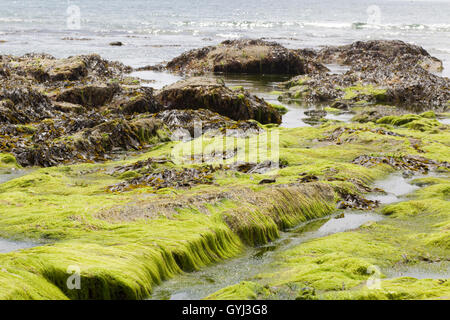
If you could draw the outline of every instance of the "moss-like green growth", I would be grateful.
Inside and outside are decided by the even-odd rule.
[[[245,281],[238,284],[224,288],[205,298],[205,300],[249,300],[262,299],[266,298],[270,295],[270,291],[266,288],[259,284],[254,282]]]
[[[3,168],[15,168],[19,167],[16,160],[14,156],[10,154],[4,154],[0,153],[0,169]]]
[[[40,169],[0,185],[0,236],[5,238],[30,239],[47,245],[0,255],[0,277],[1,292],[0,298],[60,299],[67,298],[138,299],[146,297],[159,282],[180,272],[197,270],[209,264],[237,255],[244,246],[267,243],[279,236],[279,231],[308,220],[329,215],[341,194],[363,194],[371,183],[394,171],[391,166],[384,164],[365,167],[353,161],[361,155],[403,156],[415,155],[439,161],[450,161],[448,128],[444,126],[440,133],[430,134],[401,126],[380,130],[380,124],[337,124],[327,123],[319,127],[287,128],[263,128],[266,132],[278,135],[278,139],[269,142],[255,136],[234,138],[203,137],[187,142],[167,142],[159,144],[149,151],[119,160],[96,164],[74,165]],[[386,222],[372,224],[358,230],[311,241],[280,255],[274,268],[254,281],[258,286],[246,284],[240,292],[247,297],[263,297],[268,292],[259,290],[267,283],[271,295],[277,296],[277,288],[291,288],[298,298],[326,297],[345,288],[353,288],[356,296],[359,287],[371,276],[364,272],[372,263],[385,268],[401,262],[405,253],[417,260],[426,251],[437,257],[445,257],[449,223],[447,219],[448,188],[442,180],[434,180],[405,205],[396,204],[385,208]],[[107,187],[156,169],[186,169],[204,165],[191,156],[178,163],[173,156],[177,148],[202,152],[206,157],[216,154],[219,146],[230,154],[210,178],[213,184],[155,189],[144,185],[127,192],[108,193]],[[237,152],[245,149],[254,150],[263,142],[279,150],[268,159],[283,166],[263,173],[250,173],[226,168],[237,161],[262,163],[266,158]],[[66,284],[69,266],[80,266],[82,290],[69,290]],[[150,159],[174,159],[142,170],[133,169],[137,162]],[[276,181],[269,185],[259,185],[260,180],[270,177]],[[427,298],[441,295],[431,288],[433,293],[426,293]],[[123,173],[115,174],[117,168],[131,167]],[[314,182],[304,181],[305,176],[313,178]]]
[[[379,124],[388,124],[396,126],[400,126],[414,130],[423,131],[429,131],[434,130],[438,127],[442,126],[442,124],[435,120],[435,114],[432,112],[426,112],[420,115],[410,114],[399,116],[386,116],[381,118],[376,122]]]
[[[286,107],[282,105],[270,103],[270,106],[278,110],[280,114],[284,115],[284,113],[285,115],[288,111],[287,107]]]
[[[378,103],[386,101],[386,89],[378,88],[371,85],[357,85],[349,87],[343,88],[344,93],[343,100],[369,100],[372,102],[378,102]]]

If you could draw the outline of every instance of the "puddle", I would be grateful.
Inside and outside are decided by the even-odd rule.
[[[335,114],[328,112],[328,113],[325,118],[325,119],[341,121],[347,123],[351,122],[350,121],[354,116],[354,114],[349,112],[344,112],[340,114]]]
[[[14,169],[16,170],[9,170],[1,172],[0,173],[0,184],[12,180],[16,178],[18,178],[27,174],[30,173],[30,170],[20,170]]]
[[[6,253],[28,248],[34,247],[40,245],[35,243],[30,242],[12,241],[8,240],[0,239],[0,253]]]
[[[431,176],[432,175],[415,175],[410,178],[406,178],[399,174],[393,174],[386,179],[378,181],[374,183],[374,187],[382,189],[387,193],[385,194],[379,193],[369,194],[366,198],[373,201],[378,201],[382,204],[388,204],[401,201],[404,196],[408,194],[413,192],[419,188],[418,186],[411,184],[412,180],[423,177]]]
[[[155,89],[160,89],[165,86],[176,82],[182,79],[182,77],[167,72],[147,71],[137,71],[130,73],[130,77],[136,77],[143,80],[142,86],[151,87]]]
[[[380,215],[372,213],[366,213],[355,211],[345,211],[344,217],[339,219],[332,217],[310,221],[285,232],[281,232],[279,239],[269,244],[260,247],[247,249],[242,256],[212,265],[196,272],[186,273],[165,282],[156,288],[150,299],[161,300],[192,300],[201,299],[227,286],[236,284],[242,281],[248,280],[261,273],[268,270],[277,253],[307,241],[335,233],[348,231],[359,227],[369,221],[378,221],[384,218]]]
[[[330,69],[329,73],[332,74],[343,74],[350,70],[350,67],[348,66],[336,64],[325,64],[325,66],[329,69]]]
[[[271,272],[271,266],[278,253],[312,240],[338,233],[357,229],[368,222],[383,220],[383,216],[374,212],[369,212],[353,210],[344,210],[344,216],[340,218],[336,215],[330,217],[309,221],[284,232],[280,232],[280,238],[266,245],[255,248],[248,248],[244,254],[239,257],[215,264],[197,272],[186,273],[165,282],[156,288],[150,299],[163,300],[173,299],[180,300],[201,299],[225,287],[239,283],[253,278],[257,275],[266,272]],[[394,174],[383,180],[375,182],[375,186],[386,191],[386,194],[369,194],[367,198],[373,200],[379,200],[382,204],[386,204],[399,201],[403,197],[419,188],[409,183],[415,179],[427,176],[436,176],[431,173],[427,175],[415,175],[407,178],[400,174]],[[449,276],[449,264],[422,264],[383,271],[387,277],[400,277],[407,276],[420,279],[425,278],[440,278]]]
[[[383,274],[385,274],[388,279],[400,277],[410,277],[418,279],[446,279],[450,278],[450,262],[445,261],[443,262],[433,262],[435,263],[422,262],[412,265],[403,265],[385,270],[382,270]]]
[[[436,119],[441,123],[446,125],[450,125],[450,118],[446,118],[442,119]]]

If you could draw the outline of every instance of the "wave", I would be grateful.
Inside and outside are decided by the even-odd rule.
[[[447,32],[450,32],[450,24],[428,24],[430,25],[424,24],[371,24],[363,22],[355,22],[350,26],[354,29],[371,29],[390,30],[411,31],[409,30],[416,31],[414,30],[421,31]]]

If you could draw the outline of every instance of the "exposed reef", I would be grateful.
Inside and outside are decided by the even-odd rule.
[[[435,278],[408,273],[401,277],[393,271],[438,263],[448,266],[450,236],[449,185],[450,161],[450,126],[440,121],[449,103],[448,79],[432,74],[440,68],[440,62],[421,48],[398,41],[370,41],[319,50],[294,50],[260,40],[238,40],[188,52],[166,65],[169,70],[187,75],[215,72],[279,73],[297,75],[283,86],[282,99],[325,103],[303,111],[313,126],[283,127],[281,113],[292,114],[291,106],[270,104],[241,87],[229,88],[214,75],[187,78],[157,90],[144,86],[140,79],[129,76],[132,68],[91,55],[57,59],[47,55],[0,56],[0,238],[39,242],[39,246],[0,254],[0,299],[147,299],[163,281],[242,255],[257,246],[256,260],[270,252],[275,259],[262,271],[202,298],[215,299],[415,299],[448,298],[450,294],[448,275],[439,273]],[[81,290],[70,290],[66,283],[74,266],[80,269]],[[364,222],[347,226],[334,234],[320,229],[327,223],[344,225],[352,219]],[[351,66],[345,74],[332,74],[323,64],[334,63]],[[297,234],[281,251],[276,248],[287,233]],[[353,112],[348,123],[332,119],[334,115]],[[381,289],[369,288],[373,276],[379,276]],[[382,201],[392,195],[392,202]]]
[[[336,63],[350,66],[350,70],[342,74],[322,73],[304,76],[300,75],[285,83],[284,87],[289,90],[282,97],[289,99],[302,99],[307,101],[324,102],[336,102],[348,104],[363,103],[370,103],[374,104],[391,103],[411,109],[424,109],[433,108],[437,110],[444,110],[449,107],[450,95],[450,80],[445,77],[441,77],[431,72],[442,68],[442,62],[436,58],[429,55],[423,48],[400,41],[389,41],[375,40],[364,42],[356,42],[350,45],[335,47],[326,47],[317,53],[316,60],[328,63]]]
[[[310,50],[296,50],[288,49],[275,42],[269,42],[262,40],[255,40],[248,39],[244,40],[227,40],[216,46],[211,46],[192,50],[185,53],[169,62],[164,68],[174,72],[193,74],[202,74],[210,72],[264,74],[307,74],[327,71],[328,69],[323,65],[311,58],[313,52]]]

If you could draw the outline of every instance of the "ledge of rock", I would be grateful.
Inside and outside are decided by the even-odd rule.
[[[327,71],[327,68],[313,59],[310,50],[294,50],[288,49],[275,42],[269,42],[262,40],[250,40],[228,40],[223,42],[216,46],[211,46],[189,51],[170,61],[165,67],[169,70],[175,72],[197,74],[202,74],[210,72],[237,73],[266,74],[307,74]]]
[[[274,123],[281,124],[281,117],[278,111],[263,100],[251,94],[244,90],[232,90],[224,85],[224,83],[218,79],[205,77],[193,77],[186,80],[182,80],[174,84],[164,87],[156,96],[160,103],[170,109],[206,109],[228,117],[234,120],[246,120],[253,119],[258,121],[263,124]]]

